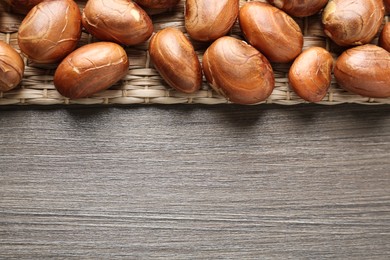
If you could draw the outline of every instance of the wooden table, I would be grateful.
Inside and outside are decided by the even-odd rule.
[[[88,107],[0,107],[0,259],[43,259],[47,258],[106,259],[390,259],[390,106],[366,106],[349,104],[333,106],[300,105],[291,107],[268,105],[242,107],[233,105],[211,106],[186,105],[166,106]]]

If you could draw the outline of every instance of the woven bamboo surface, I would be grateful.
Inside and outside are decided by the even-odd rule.
[[[128,74],[120,81],[108,89],[89,98],[79,99],[69,99],[62,96],[57,92],[53,84],[53,77],[56,65],[39,65],[31,62],[25,58],[26,65],[24,77],[19,87],[9,92],[0,92],[0,105],[35,105],[82,104],[86,105],[93,104],[204,104],[210,105],[231,103],[226,99],[214,92],[204,79],[201,90],[193,94],[186,94],[175,91],[168,86],[153,67],[148,54],[148,42],[139,45],[125,48],[128,54],[130,63]],[[336,59],[343,49],[333,44],[323,33],[319,15],[311,17],[296,19],[304,34],[304,48],[312,46],[320,46],[329,50]],[[289,87],[287,75],[290,64],[272,64],[275,75],[275,88],[269,99],[259,104],[269,104],[294,105],[307,102],[298,97]],[[327,95],[317,104],[332,105],[345,103],[374,104],[390,104],[390,98],[377,99],[364,97],[347,92],[339,88],[333,77],[332,83]],[[5,41],[18,50],[17,37],[17,30],[24,16],[14,13],[6,4],[0,3],[0,40]],[[154,30],[158,31],[167,27],[176,27],[185,33],[184,22],[184,0],[182,0],[176,7],[165,12],[148,11],[151,15],[154,25]],[[200,60],[208,44],[192,41]],[[99,41],[83,30],[80,46],[97,41]],[[229,34],[234,37],[243,39],[237,22]],[[76,1],[82,9],[86,1]],[[240,0],[240,5],[250,1]],[[383,22],[390,21],[388,15]],[[372,42],[377,43],[377,37]]]

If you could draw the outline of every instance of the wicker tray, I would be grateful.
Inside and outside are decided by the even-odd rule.
[[[207,104],[211,105],[231,103],[217,94],[203,81],[202,89],[194,94],[183,94],[169,88],[151,64],[147,50],[148,42],[140,45],[126,48],[130,62],[130,68],[127,76],[107,90],[99,93],[89,98],[73,100],[61,96],[56,90],[52,82],[55,69],[55,65],[48,65],[44,66],[31,63],[26,59],[25,75],[19,87],[9,92],[0,93],[0,105],[18,105],[22,104],[33,105],[84,104],[171,104]],[[289,64],[272,64],[274,69],[276,85],[272,94],[263,104],[269,104],[274,103],[284,105],[294,105],[306,102],[297,96],[289,87],[287,76]],[[325,47],[336,57],[341,53],[342,49],[336,46],[324,36],[320,21],[320,15],[296,20],[301,27],[304,34],[304,48],[311,46],[318,46]],[[376,99],[364,97],[347,92],[339,88],[333,78],[332,84],[325,98],[317,104],[334,105],[344,103],[375,104],[390,104],[390,98],[382,99]],[[4,41],[19,50],[17,42],[17,29],[24,16],[15,14],[5,4],[0,4],[0,40]],[[184,23],[184,0],[182,0],[178,6],[167,12],[152,15],[155,31],[168,27],[175,27],[185,32]],[[209,46],[205,43],[192,42],[201,60],[204,50]],[[84,31],[79,46],[98,40]],[[233,37],[242,38],[237,22],[230,32]],[[86,1],[76,1],[82,9]],[[241,0],[240,5],[249,1]],[[388,15],[383,22],[389,21]],[[377,43],[377,37],[372,42]]]

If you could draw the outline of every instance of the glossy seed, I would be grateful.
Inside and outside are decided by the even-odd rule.
[[[375,45],[369,44],[356,47],[347,50],[340,55],[336,62],[334,73],[336,80],[341,87],[349,91],[363,96],[377,98],[383,98],[390,97],[390,53],[384,49]]]
[[[0,91],[8,91],[16,87],[21,81],[23,77],[25,64],[24,64],[23,60],[17,51],[10,46],[6,43],[0,40]]]
[[[289,70],[289,82],[294,91],[303,99],[310,102],[320,102],[325,96],[330,86],[331,80],[331,76],[333,65],[333,59],[330,53],[326,50],[320,47],[311,47],[300,54],[295,60]]]
[[[81,14],[78,6],[73,0],[54,0],[50,1],[44,1],[33,7],[22,22],[19,28],[18,35],[18,43],[21,50],[29,59],[38,63],[55,63],[61,61],[64,57],[75,49],[81,36]]]
[[[105,90],[125,76],[128,72],[129,62],[126,52],[120,45],[110,42],[97,42],[85,45],[79,48],[67,56],[59,65],[55,72],[54,79],[54,84],[56,88],[63,96],[74,99],[89,97],[96,93]]]
[[[136,45],[144,42],[149,39],[153,32],[153,25],[151,20],[147,13],[134,2],[126,0],[89,0],[84,9],[82,16],[82,22],[87,31],[89,32],[97,38],[104,41],[111,41],[125,45]]]
[[[215,40],[227,34],[232,27],[237,18],[239,9],[239,0],[186,0],[185,19],[185,26],[186,30],[190,36],[192,38],[199,41],[210,41]]]
[[[283,63],[291,61],[301,53],[303,45],[303,35],[299,26],[289,15],[272,5],[260,2],[249,2],[244,4],[239,13],[239,20],[241,29],[248,42],[263,54],[272,62],[278,62]]]
[[[150,42],[149,49],[151,59],[155,67],[163,78],[172,88],[185,93],[193,93],[201,88],[202,75],[201,66],[193,46],[183,33],[177,29],[173,28],[167,28],[160,31],[153,36]]]
[[[325,34],[333,40],[337,44],[341,46],[345,46],[362,45],[370,42],[378,32],[382,23],[384,16],[384,6],[382,0],[330,0],[323,12],[322,19]]]
[[[272,68],[268,60],[257,50],[245,42],[229,36],[225,36],[215,41],[205,52],[203,58],[203,68],[206,79],[215,91],[223,96],[232,102],[240,104],[253,104],[261,102],[267,99],[271,94],[274,88],[274,76]]]

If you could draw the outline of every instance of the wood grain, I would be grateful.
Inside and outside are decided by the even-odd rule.
[[[0,109],[0,259],[46,259],[51,258],[104,259],[389,259],[390,248],[390,107],[347,105],[329,107],[306,105],[290,107],[270,106],[152,106],[37,109],[12,107]]]

